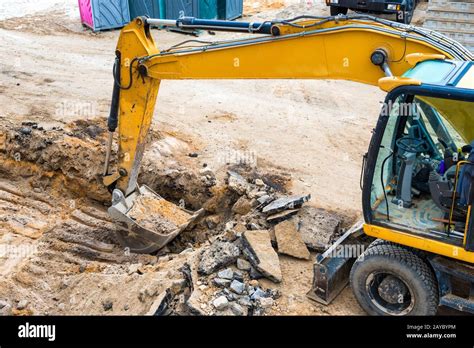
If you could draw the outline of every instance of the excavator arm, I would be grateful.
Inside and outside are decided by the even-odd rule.
[[[314,17],[300,17],[290,20],[253,23],[202,20],[191,18],[183,18],[175,21],[137,18],[122,30],[116,52],[114,93],[109,124],[110,137],[104,173],[104,183],[114,191],[111,215],[119,221],[133,202],[127,198],[140,193],[137,180],[148,134],[151,124],[161,80],[206,79],[342,79],[378,86],[387,92],[401,85],[418,85],[422,82],[401,76],[420,61],[431,59],[472,60],[472,55],[459,44],[441,35],[421,29],[368,16],[343,16],[322,18]],[[252,33],[256,35],[246,39],[215,42],[189,40],[163,51],[158,51],[150,30],[151,25],[175,26],[183,30],[202,29]],[[109,167],[111,146],[117,126],[119,148],[116,168],[111,171]],[[122,221],[124,231],[135,225],[129,218]],[[158,244],[166,243],[170,238],[162,238]],[[135,234],[143,233],[143,229],[136,229]]]

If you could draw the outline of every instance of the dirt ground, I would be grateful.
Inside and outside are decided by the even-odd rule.
[[[32,153],[20,148],[20,159],[2,159],[0,170],[0,242],[7,255],[0,259],[0,299],[11,300],[13,306],[25,299],[30,305],[13,308],[13,314],[146,314],[159,292],[168,287],[182,288],[184,281],[180,268],[196,250],[160,256],[126,255],[119,247],[104,205],[108,197],[94,181],[93,174],[100,171],[104,154],[104,133],[91,134],[91,124],[103,130],[109,107],[112,88],[111,70],[119,31],[92,33],[81,26],[75,0],[43,0],[35,2],[7,0],[0,11],[0,126],[3,131],[33,124],[49,132],[70,132],[74,135],[53,153],[43,153],[41,145],[31,149]],[[156,187],[167,188],[168,197],[173,195],[169,180],[183,183],[180,193],[196,178],[182,168],[191,168],[195,172],[205,164],[217,173],[236,158],[246,159],[263,171],[280,173],[290,177],[290,193],[313,195],[310,204],[354,218],[360,216],[359,176],[363,154],[366,150],[384,95],[378,88],[344,81],[252,81],[166,81],[162,82],[152,128],[160,134],[148,147],[142,179],[154,183],[154,169],[169,182],[155,182]],[[302,315],[340,315],[363,314],[348,288],[328,307],[312,303],[305,297],[312,280],[312,262],[281,257],[283,281],[280,285],[261,283],[279,289],[283,295],[269,314]],[[246,20],[282,18],[302,13],[327,14],[326,6],[310,1],[289,5],[282,1],[246,1]],[[188,38],[177,34],[153,30],[158,47],[165,48]],[[20,164],[29,156],[40,156],[48,168]],[[187,192],[186,198],[192,207],[201,203],[200,195]],[[215,40],[239,36],[219,33],[214,36],[205,33],[199,38]],[[21,247],[20,255],[8,254],[10,247]],[[189,152],[198,153],[198,158],[187,158]],[[84,182],[71,179],[82,176]],[[423,7],[417,16],[422,19]]]

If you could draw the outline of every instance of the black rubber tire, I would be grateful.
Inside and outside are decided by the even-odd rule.
[[[332,16],[336,16],[340,14],[345,15],[347,15],[348,11],[348,8],[341,7],[335,6],[330,6],[330,15]]]
[[[395,275],[408,285],[411,290],[410,294],[414,299],[414,303],[413,307],[407,315],[435,315],[437,311],[439,302],[439,298],[437,282],[432,270],[423,259],[410,250],[394,244],[386,244],[379,242],[380,244],[369,247],[358,259],[353,265],[350,276],[350,283],[355,296],[362,308],[370,315],[389,315],[379,308],[372,302],[369,294],[366,288],[366,282],[369,276],[375,272],[386,272]]]
[[[410,247],[402,245],[389,241],[381,239],[377,239],[371,243],[368,247],[367,249],[380,245],[390,245],[410,251],[418,256],[426,262],[427,254],[424,250],[414,249]]]

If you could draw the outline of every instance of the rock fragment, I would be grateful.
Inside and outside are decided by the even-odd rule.
[[[237,261],[237,267],[239,270],[246,271],[250,271],[251,267],[251,265],[247,260],[240,258],[238,258]]]
[[[268,297],[268,294],[260,288],[256,288],[254,292],[251,294],[250,299],[256,301],[262,299],[260,298]]]
[[[290,219],[280,223],[275,226],[275,234],[278,246],[278,252],[282,254],[288,255],[293,257],[306,260],[310,259],[310,253],[307,248],[300,233],[297,229],[296,221],[294,219]]]
[[[104,301],[103,300],[102,304],[104,311],[109,311],[113,309],[113,301],[109,299],[108,299]]]
[[[264,230],[258,230],[254,231],[246,231],[243,236],[244,251],[251,263],[256,269],[260,273],[269,279],[275,282],[281,282],[282,276],[278,255],[272,247],[270,237],[268,231]]]
[[[234,273],[232,269],[231,268],[227,268],[227,269],[222,270],[218,272],[218,277],[224,279],[228,280],[232,280],[234,277]]]
[[[233,302],[232,304],[231,302],[230,308],[233,314],[237,316],[247,316],[248,311],[247,308],[244,307],[237,303]]]
[[[274,303],[274,300],[270,297],[262,297],[260,298],[259,298],[258,302],[261,307],[266,309],[272,307]]]
[[[232,280],[219,278],[214,278],[213,283],[216,286],[222,288],[224,288],[230,285],[231,281]]]
[[[263,204],[268,203],[271,199],[272,198],[268,195],[267,194],[263,195],[257,199],[257,201],[259,204]]]
[[[244,195],[246,192],[249,186],[249,184],[246,179],[239,174],[235,172],[231,171],[228,171],[228,187],[233,191],[239,194],[240,195]]]
[[[261,212],[268,214],[275,214],[281,212],[285,210],[299,208],[306,202],[310,200],[311,195],[299,195],[293,196],[282,197],[275,200],[263,208]]]
[[[241,296],[243,297],[239,298],[238,302],[241,306],[250,307],[252,306],[251,300],[249,296]]]
[[[166,311],[168,304],[169,299],[170,301],[171,295],[171,294],[169,290],[167,290],[160,293],[151,306],[149,310],[146,315],[151,316],[157,316],[164,315],[162,314]]]
[[[215,299],[212,303],[213,305],[216,309],[221,311],[226,309],[229,305],[229,301],[227,300],[226,296],[222,295]]]
[[[233,204],[232,211],[236,214],[245,215],[249,213],[251,211],[252,207],[252,202],[244,196],[241,196],[234,205]]]
[[[16,309],[21,310],[25,310],[28,305],[28,300],[24,299],[24,300],[19,301],[16,307]]]
[[[202,275],[208,275],[214,273],[220,269],[236,262],[236,260],[240,255],[240,251],[238,247],[234,244],[229,242],[224,242],[218,241],[213,244],[207,249],[202,252],[198,268],[198,273]]]
[[[235,293],[239,295],[243,294],[245,290],[245,284],[237,280],[233,280],[230,286],[230,289]]]
[[[285,210],[285,211],[274,214],[271,215],[267,217],[267,221],[270,222],[277,222],[282,221],[298,213],[299,209],[293,209],[289,210]]]
[[[336,234],[338,233],[341,222],[340,217],[333,213],[320,209],[308,206],[302,208],[298,214],[299,222],[299,231],[305,243],[309,249],[317,251],[324,251],[332,242]]]

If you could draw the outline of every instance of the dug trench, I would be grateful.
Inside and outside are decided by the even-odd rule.
[[[101,182],[106,146],[105,119],[49,124],[31,122],[15,123],[0,117],[0,314],[27,315],[84,314],[99,315],[154,314],[183,315],[354,314],[362,314],[349,291],[345,291],[332,307],[325,307],[311,302],[304,296],[311,286],[312,266],[315,252],[324,250],[355,218],[321,210],[309,204],[307,195],[297,196],[291,194],[291,175],[280,169],[266,170],[239,165],[211,169],[194,156],[197,150],[193,143],[176,135],[154,131],[150,133],[139,180],[170,202],[191,211],[204,208],[205,214],[199,221],[154,255],[135,255],[119,244],[113,223],[106,212],[110,202],[110,194]],[[298,247],[287,243],[292,233],[297,233]],[[117,154],[114,147],[112,158]]]

